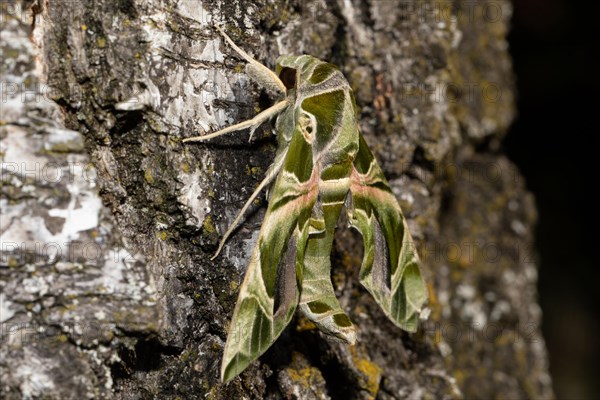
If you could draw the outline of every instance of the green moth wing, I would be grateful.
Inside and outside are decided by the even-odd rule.
[[[418,256],[404,217],[396,199],[384,175],[361,134],[358,151],[353,163],[353,168],[351,176],[350,193],[346,206],[350,224],[360,232],[363,237],[364,247],[364,257],[360,272],[360,281],[371,294],[390,319],[399,327],[410,332],[416,332],[420,311],[427,298],[427,288],[421,276]]]
[[[228,336],[224,351],[221,374],[222,381],[227,382],[244,370],[248,365],[266,351],[289,323],[297,306],[300,292],[297,282],[297,266],[298,248],[303,248],[308,236],[310,218],[317,196],[317,177],[313,170],[310,146],[305,140],[301,133],[293,135],[288,151],[284,157],[282,168],[273,186],[269,205],[241,287],[230,325]]]

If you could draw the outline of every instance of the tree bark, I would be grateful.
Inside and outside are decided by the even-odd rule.
[[[0,131],[2,157],[0,303],[2,330],[0,395],[10,398],[350,398],[553,398],[536,296],[537,269],[532,246],[536,209],[516,167],[502,153],[501,141],[514,116],[514,83],[506,38],[512,7],[508,1],[242,1],[142,0],[50,1],[2,2],[2,109]],[[275,142],[267,123],[249,144],[244,131],[201,145],[183,145],[181,140],[249,118],[273,102],[269,94],[248,80],[241,61],[212,27],[217,23],[242,47],[271,68],[279,54],[306,53],[338,64],[355,90],[361,129],[398,196],[423,259],[423,269],[430,288],[429,316],[415,335],[406,334],[389,322],[357,280],[362,253],[360,236],[340,226],[335,243],[332,276],[340,301],[360,330],[356,347],[329,342],[298,316],[266,354],[228,385],[219,383],[218,373],[229,321],[266,203],[260,200],[215,261],[210,260],[221,235],[262,178],[274,155]]]

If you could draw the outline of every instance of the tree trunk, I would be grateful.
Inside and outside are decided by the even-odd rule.
[[[2,2],[2,107],[1,122],[2,190],[0,308],[2,331],[0,395],[4,398],[291,398],[552,398],[552,392],[536,297],[537,268],[532,255],[532,229],[536,216],[534,203],[514,165],[502,154],[501,141],[514,116],[514,85],[506,37],[512,7],[507,1],[271,1],[113,0],[49,1]],[[356,347],[331,343],[297,316],[265,356],[226,386],[219,382],[218,373],[229,320],[264,211],[264,199],[257,204],[217,259],[210,261],[221,235],[261,179],[274,155],[275,141],[266,123],[249,144],[244,131],[208,143],[185,145],[180,140],[250,118],[274,100],[243,74],[243,63],[212,27],[220,24],[238,45],[272,68],[279,54],[306,53],[338,64],[355,90],[361,129],[398,196],[423,259],[423,269],[430,288],[429,318],[413,336],[392,325],[357,281],[362,252],[360,236],[340,226],[333,256],[333,278],[340,301],[360,330]]]

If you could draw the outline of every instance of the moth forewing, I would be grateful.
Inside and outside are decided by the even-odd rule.
[[[356,329],[337,301],[330,276],[330,256],[335,228],[342,208],[345,204],[350,224],[362,234],[365,248],[360,280],[391,320],[400,327],[409,331],[415,331],[420,310],[426,298],[426,288],[420,274],[417,256],[401,210],[382,172],[358,130],[354,97],[347,81],[335,66],[307,55],[279,57],[275,74],[238,47],[222,30],[218,28],[232,48],[249,63],[247,70],[257,82],[285,96],[274,105],[253,118],[208,135],[190,138],[183,141],[203,141],[231,132],[244,129],[253,130],[269,118],[277,115],[276,126],[279,147],[275,161],[264,180],[246,203],[221,240],[216,256],[254,198],[264,189],[271,185],[267,211],[242,284],[231,322],[223,356],[221,379],[226,382],[237,375],[269,348],[290,321],[296,307],[323,332],[338,340],[353,344],[356,339]]]

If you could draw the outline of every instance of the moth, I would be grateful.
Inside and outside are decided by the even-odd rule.
[[[183,142],[205,141],[231,132],[250,129],[250,136],[264,122],[276,116],[275,127],[278,143],[275,159],[264,179],[247,201],[221,240],[214,259],[253,201],[263,189],[270,187],[268,206],[246,273],[233,314],[222,360],[221,380],[228,383],[271,346],[291,320],[297,308],[325,334],[352,345],[356,340],[356,329],[336,298],[330,275],[330,257],[336,224],[344,206],[349,225],[358,230],[363,237],[364,253],[359,279],[394,324],[410,333],[416,330],[421,309],[427,297],[427,289],[420,272],[418,256],[401,209],[383,173],[358,128],[357,110],[352,90],[347,80],[336,66],[308,55],[289,55],[278,57],[275,73],[261,64],[236,45],[221,29],[217,28],[236,53],[247,61],[245,72],[258,83],[279,94],[279,101],[253,118],[207,135],[188,138]]]

